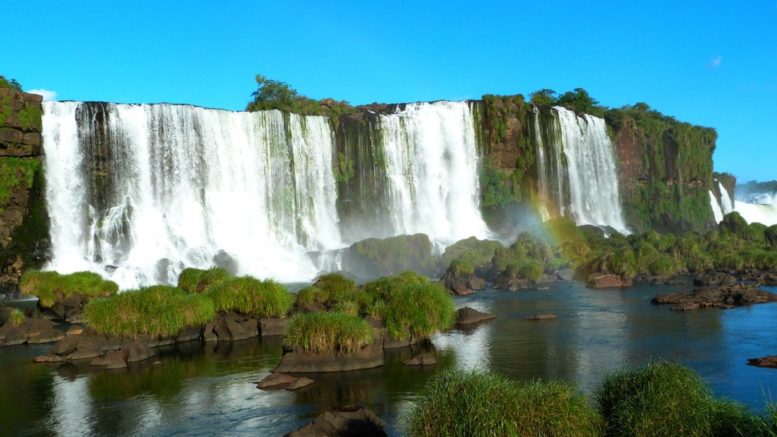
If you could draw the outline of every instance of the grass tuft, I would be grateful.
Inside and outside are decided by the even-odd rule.
[[[371,326],[364,320],[357,316],[340,312],[321,312],[317,313],[299,314],[293,317],[289,325],[283,343],[288,347],[295,349],[316,352],[353,352],[369,344],[373,339],[373,331]]]
[[[39,271],[31,270],[24,273],[20,280],[20,289],[22,293],[39,297],[39,305],[45,308],[51,308],[58,300],[76,294],[85,296],[89,298],[110,296],[118,292],[118,284],[104,279],[100,275],[90,272],[78,272],[64,275],[51,271]]]
[[[263,281],[247,276],[223,280],[212,287],[204,294],[214,302],[216,310],[221,312],[234,311],[246,315],[258,318],[275,318],[285,316],[293,304],[294,298],[282,285],[270,280]]]
[[[178,287],[188,293],[204,293],[208,288],[228,279],[230,275],[225,269],[214,267],[209,269],[204,270],[193,268],[187,268],[183,270],[179,276],[178,283]]]
[[[8,323],[13,326],[18,326],[22,324],[26,320],[26,316],[22,311],[15,307],[10,313],[8,317]]]

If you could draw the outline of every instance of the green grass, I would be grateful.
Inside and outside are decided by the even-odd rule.
[[[110,297],[91,300],[84,308],[84,317],[86,324],[98,333],[121,338],[135,338],[139,336],[159,337],[175,335],[185,328],[200,326],[212,320],[215,315],[214,303],[204,295],[191,295],[177,288],[169,286],[155,286],[136,290],[127,291]]]
[[[31,270],[24,273],[20,280],[20,289],[22,293],[39,297],[39,306],[50,308],[59,300],[76,294],[85,296],[89,298],[109,296],[115,294],[118,290],[118,285],[111,281],[105,280],[100,276],[91,272],[78,272],[64,275],[50,271],[46,272]]]
[[[693,436],[733,436],[766,435],[769,425],[765,419],[752,413],[745,407],[732,402],[715,399],[707,386],[695,372],[672,362],[656,362],[639,369],[618,372],[606,378],[597,396],[601,412],[607,423],[607,435],[658,436],[674,435]]]
[[[371,326],[364,320],[357,316],[339,312],[321,312],[317,313],[299,314],[293,317],[289,325],[284,340],[285,346],[298,350],[317,352],[353,352],[370,343],[373,339],[373,331]]]
[[[187,268],[183,270],[179,276],[177,287],[189,293],[202,293],[212,286],[217,284],[231,277],[225,269],[214,267],[206,270],[191,268]]]
[[[14,308],[10,313],[8,317],[8,322],[13,326],[18,326],[23,323],[26,319],[25,314],[21,310]]]
[[[413,436],[479,436],[483,435],[504,436],[595,436],[601,434],[601,419],[585,398],[566,384],[555,382],[541,382],[519,383],[493,373],[483,373],[448,370],[439,374],[429,382],[408,417],[409,434]]]
[[[351,280],[346,278],[339,274],[333,273],[320,276],[314,284],[299,291],[296,297],[297,306],[313,304],[319,304],[330,310],[336,311],[341,310],[355,314],[363,312],[373,301],[373,296],[358,288],[356,284]]]
[[[394,339],[401,340],[419,340],[429,337],[436,332],[450,328],[454,322],[454,304],[450,294],[438,283],[426,283],[422,284],[410,283],[396,288],[384,299],[385,305],[382,309],[380,315],[389,336]]]
[[[281,285],[271,280],[262,281],[248,276],[226,279],[209,288],[205,295],[214,302],[216,310],[220,312],[234,311],[246,315],[258,318],[271,318],[284,317],[288,312],[294,301],[294,297]]]

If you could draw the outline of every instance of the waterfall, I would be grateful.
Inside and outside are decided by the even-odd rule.
[[[51,218],[52,258],[47,268],[65,272],[92,270],[104,274],[125,288],[154,283],[174,282],[184,266],[205,268],[220,263],[239,273],[288,281],[310,279],[318,272],[306,252],[341,247],[336,208],[336,187],[332,168],[333,136],[326,117],[289,115],[276,111],[246,113],[207,109],[183,105],[130,105],[66,102],[45,102],[43,124],[47,179],[47,203]]]
[[[716,223],[720,223],[724,219],[724,214],[720,204],[719,204],[717,199],[714,194],[711,190],[709,191],[711,210],[712,208],[714,218]]]
[[[603,119],[589,115],[578,116],[572,111],[559,106],[552,108],[558,118],[561,142],[566,160],[570,200],[569,205],[570,213],[578,224],[588,224],[612,227],[622,233],[629,233],[623,218],[620,200],[617,173],[614,158],[614,150]]]
[[[385,208],[392,226],[391,235],[425,233],[440,247],[471,236],[485,239],[488,235],[488,229],[480,213],[479,198],[478,158],[473,117],[468,102],[410,103],[394,114],[381,115],[379,121],[388,187],[388,198]]]
[[[720,206],[724,215],[728,214],[734,211],[734,203],[731,198],[728,192],[722,183],[718,182],[718,185],[721,196],[721,201]]]
[[[740,200],[739,197],[734,203],[734,210],[740,214],[748,223],[760,223],[768,226],[777,225],[777,192],[771,192],[767,193],[752,193]]]

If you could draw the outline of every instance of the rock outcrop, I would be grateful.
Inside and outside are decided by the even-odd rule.
[[[384,429],[386,425],[375,413],[368,409],[361,406],[346,406],[348,407],[336,408],[325,412],[318,416],[313,423],[304,426],[286,435],[288,437],[310,437],[329,436],[333,437],[344,436],[349,436],[382,437],[387,435]]]
[[[713,288],[708,288],[696,289],[689,293],[664,294],[653,297],[652,302],[659,305],[668,304],[673,305],[672,309],[676,311],[688,311],[705,308],[713,308],[728,309],[741,306],[764,303],[777,302],[777,295],[769,292],[760,290],[750,287],[738,285]]]

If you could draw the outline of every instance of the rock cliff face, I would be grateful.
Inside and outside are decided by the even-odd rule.
[[[45,242],[48,232],[48,218],[45,210],[42,157],[41,118],[41,96],[24,93],[12,88],[0,88],[0,292],[5,291],[16,283],[23,269],[40,264],[43,260],[46,246]]]

